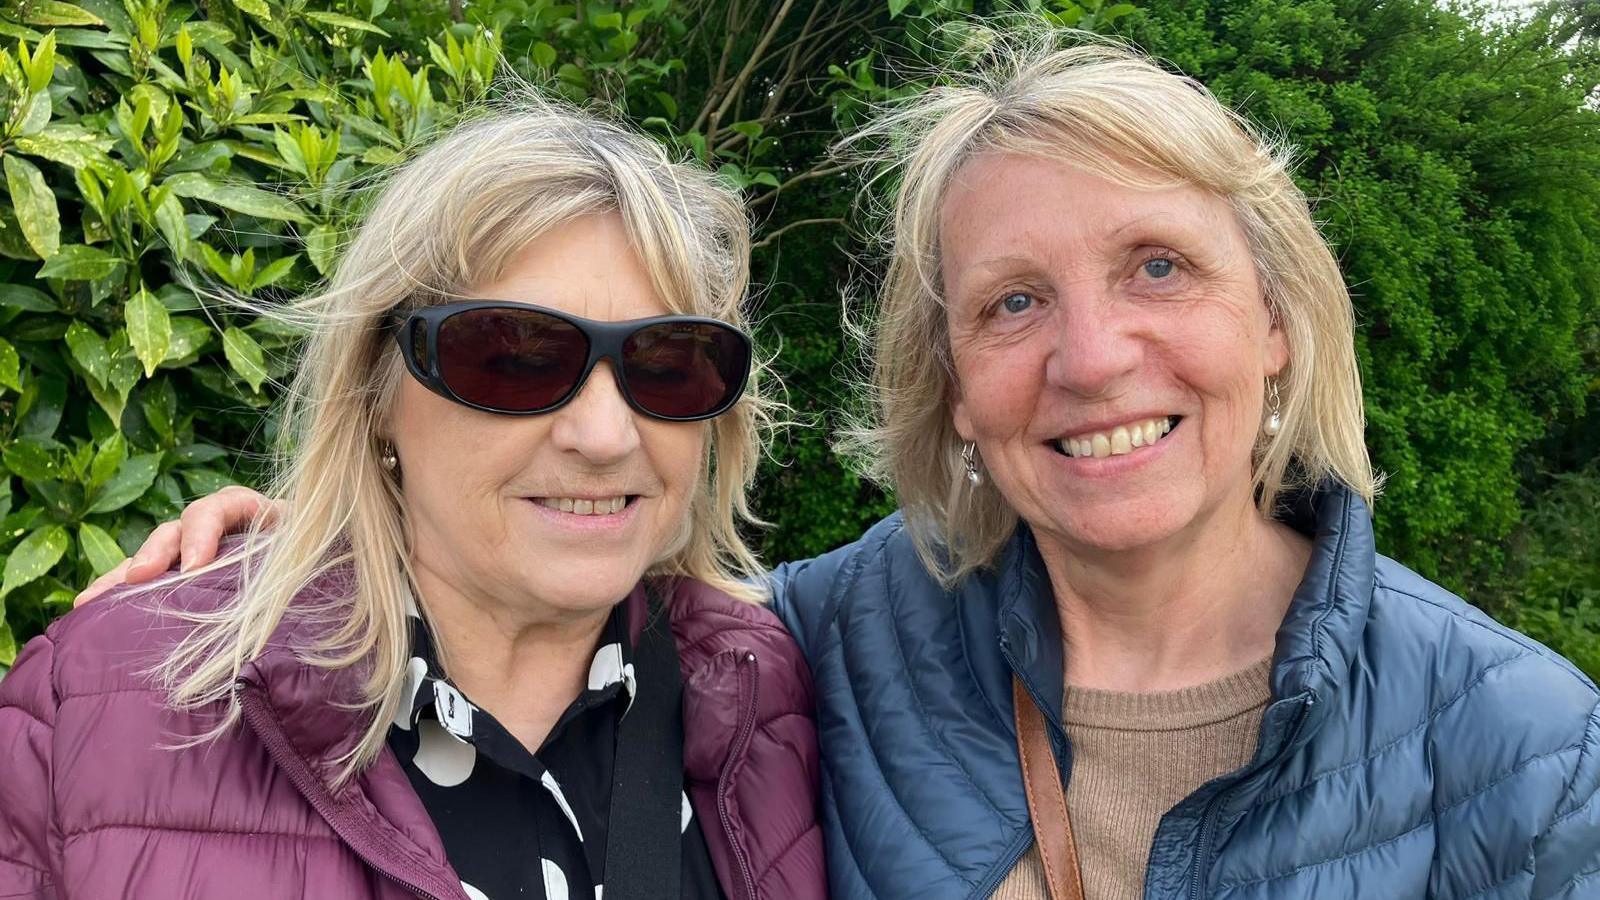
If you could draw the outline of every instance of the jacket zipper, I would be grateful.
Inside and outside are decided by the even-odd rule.
[[[731,786],[732,769],[736,762],[743,758],[754,731],[758,705],[756,701],[759,682],[759,671],[757,659],[753,653],[746,651],[739,658],[741,673],[748,669],[749,698],[741,716],[741,723],[732,747],[718,779],[717,794],[717,807],[721,825],[738,864],[747,899],[756,900],[757,895],[752,867],[745,851],[734,835],[731,817],[726,804],[726,798]]]
[[[1239,781],[1221,791],[1209,801],[1202,817],[1201,829],[1191,870],[1189,899],[1200,900],[1203,873],[1217,819],[1217,814],[1226,799],[1231,796]],[[1300,709],[1295,726],[1283,744],[1285,750],[1294,743],[1304,725],[1314,701],[1313,697],[1307,696]]]
[[[385,867],[381,862],[352,843],[339,823],[340,818],[324,786],[305,765],[284,765],[282,759],[301,761],[259,696],[251,690],[247,682],[236,681],[233,688],[245,722],[266,747],[269,754],[302,795],[355,853],[369,866],[386,878],[425,900],[444,899]]]

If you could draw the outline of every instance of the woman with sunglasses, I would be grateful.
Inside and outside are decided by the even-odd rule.
[[[737,198],[703,171],[670,162],[653,141],[584,115],[539,106],[478,120],[445,137],[392,177],[324,290],[288,311],[310,334],[285,413],[289,437],[274,492],[284,511],[272,530],[251,532],[213,563],[72,612],[27,646],[0,688],[0,897],[341,898],[807,898],[826,894],[816,803],[818,766],[809,674],[797,648],[751,586],[759,566],[737,533],[766,418],[740,308],[746,289],[747,225]]]

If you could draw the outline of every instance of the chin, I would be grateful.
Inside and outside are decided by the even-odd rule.
[[[1035,532],[1044,531],[1052,532],[1071,546],[1102,553],[1118,553],[1132,551],[1162,543],[1183,532],[1194,519],[1171,504],[1162,504],[1153,509],[1146,509],[1131,515],[1127,504],[1112,504],[1105,506],[1096,504],[1086,509],[1064,520],[1058,519],[1047,523],[1042,527],[1034,526]]]
[[[626,597],[638,584],[644,569],[630,560],[579,558],[570,557],[561,564],[541,566],[538,572],[525,572],[523,583],[529,595],[543,598],[551,606],[571,614],[583,614],[608,609]],[[541,557],[531,555],[530,560],[536,563]]]

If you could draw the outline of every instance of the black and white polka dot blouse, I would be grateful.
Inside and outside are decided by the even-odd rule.
[[[500,724],[442,677],[430,635],[421,618],[413,618],[413,651],[406,686],[413,702],[402,708],[387,739],[441,835],[447,858],[473,900],[602,898],[609,810],[618,728],[636,691],[633,653],[623,604],[618,605],[604,626],[585,689],[566,710],[536,753],[531,753]],[[682,800],[682,898],[722,897],[703,836],[686,797]]]

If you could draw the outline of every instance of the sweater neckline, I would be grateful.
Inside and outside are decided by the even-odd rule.
[[[1176,731],[1219,723],[1264,708],[1271,699],[1270,676],[1273,658],[1268,656],[1245,668],[1209,682],[1171,691],[1149,692],[1128,692],[1066,686],[1063,719],[1067,726],[1136,731]]]

